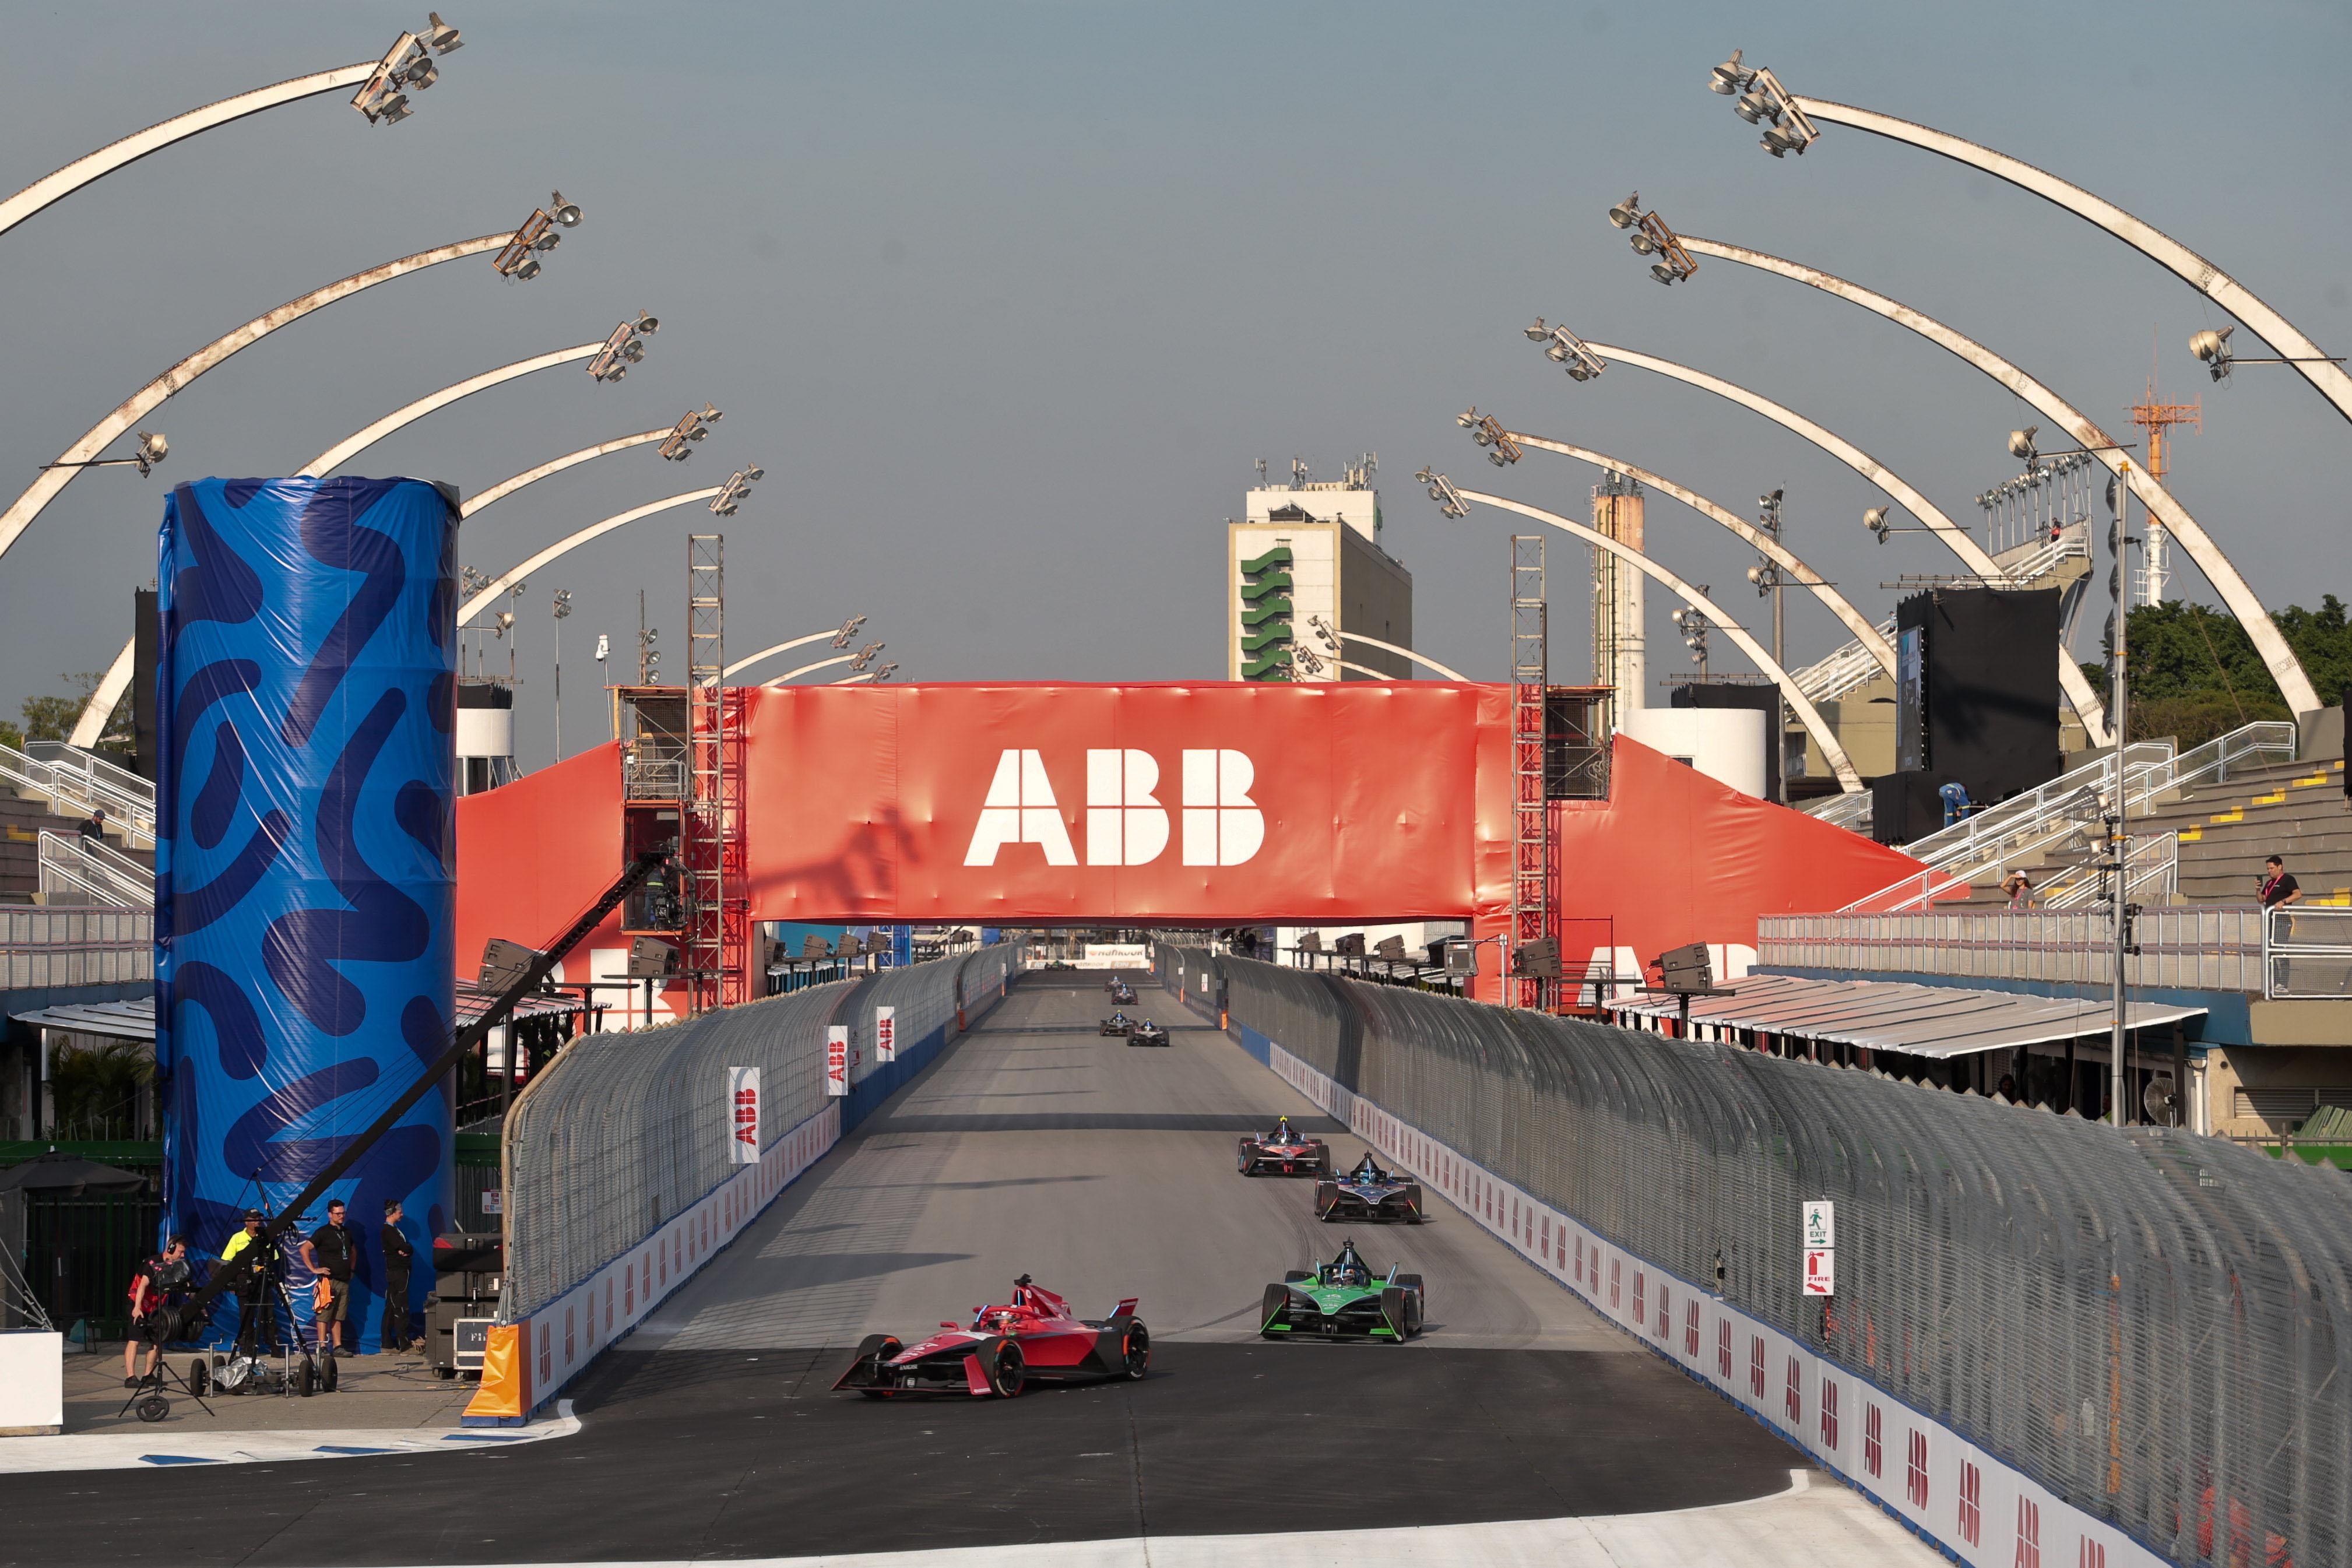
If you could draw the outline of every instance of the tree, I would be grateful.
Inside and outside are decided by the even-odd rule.
[[[67,741],[103,677],[101,671],[61,675],[68,689],[62,694],[26,698],[21,705],[22,727],[0,722],[0,742],[20,748],[27,741]],[[126,690],[110,713],[99,751],[121,751],[129,745],[132,710],[130,693]]]
[[[2241,624],[2224,610],[2179,600],[2133,609],[2128,619],[2132,741],[2169,736],[2186,749],[2249,722],[2294,717]],[[2326,594],[2316,611],[2292,605],[2272,617],[2305,668],[2324,703],[2337,702],[2352,679],[2352,631],[2345,605],[2335,594]],[[2095,687],[2104,694],[2107,679],[2104,666],[2084,666]]]
[[[139,1132],[139,1097],[142,1087],[152,1081],[153,1061],[149,1047],[142,1041],[111,1039],[81,1049],[61,1048],[50,1059],[50,1087],[53,1099],[54,1135],[68,1138],[119,1139],[136,1137]]]

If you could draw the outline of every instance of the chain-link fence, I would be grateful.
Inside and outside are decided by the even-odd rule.
[[[627,1250],[714,1188],[734,1170],[728,1068],[760,1068],[762,1150],[827,1105],[824,1080],[828,1028],[838,1024],[854,1031],[849,1094],[844,1106],[870,1107],[919,1068],[952,1030],[960,1008],[996,995],[1014,950],[1001,944],[962,956],[798,991],[647,1030],[584,1036],[571,1042],[509,1110],[503,1140],[508,1276],[502,1314],[510,1321],[527,1317]],[[874,1005],[896,1007],[898,1061],[878,1063],[870,1035]]]
[[[2073,1503],[2178,1562],[2344,1563],[2352,1544],[2352,1192],[2343,1173],[2158,1128],[2116,1129],[1831,1068],[1162,946],[1158,973],[1209,1011],[1223,994],[1234,1026],[1263,1036],[1376,1105],[1685,1280],[1715,1281],[1724,1299],[1955,1429]],[[1801,1293],[1800,1204],[1823,1197],[1839,1204],[1835,1298]]]

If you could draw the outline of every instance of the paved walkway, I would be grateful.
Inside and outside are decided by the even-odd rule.
[[[145,1424],[125,1406],[132,1393],[122,1386],[121,1346],[102,1344],[99,1354],[68,1353],[65,1364],[64,1409],[66,1436],[135,1431],[154,1435],[189,1429],[237,1433],[341,1430],[454,1430],[477,1385],[464,1379],[436,1380],[420,1354],[350,1356],[340,1360],[338,1391],[304,1399],[277,1394],[206,1394],[209,1415],[174,1383],[164,1386],[173,1412],[162,1424]],[[172,1368],[184,1379],[198,1352],[182,1349],[168,1357]],[[0,1439],[1,1451],[15,1439]],[[0,1468],[8,1468],[0,1451]]]

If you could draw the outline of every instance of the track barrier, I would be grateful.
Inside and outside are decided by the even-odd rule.
[[[2352,1205],[2341,1173],[2163,1129],[2109,1127],[1842,1069],[1160,945],[1154,973],[1206,1019],[1223,996],[1242,1047],[1648,1348],[1772,1427],[1958,1561],[1989,1568],[2345,1563],[2352,1456],[2352,1352],[2340,1321],[2352,1300]],[[1804,1294],[1801,1207],[1818,1198],[1835,1202],[1835,1294]]]
[[[565,1047],[509,1108],[504,1130],[507,1265],[499,1328],[512,1330],[514,1352],[499,1371],[487,1357],[481,1387],[464,1418],[468,1425],[515,1425],[549,1404],[598,1353],[633,1330],[885,1098],[929,1062],[963,1025],[992,1009],[1019,955],[1015,944],[999,943],[962,955],[798,991],[651,1029],[580,1037]],[[844,1093],[827,1092],[829,1034],[845,1029]],[[875,1008],[893,1008],[893,1061],[878,1059]],[[758,1072],[750,1106],[757,1127],[756,1148],[740,1136],[745,1068]]]

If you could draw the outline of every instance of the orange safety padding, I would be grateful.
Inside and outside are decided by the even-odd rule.
[[[527,1366],[526,1324],[491,1325],[487,1331],[486,1348],[479,1385],[463,1415],[470,1420],[520,1420],[527,1415],[530,1407]]]

